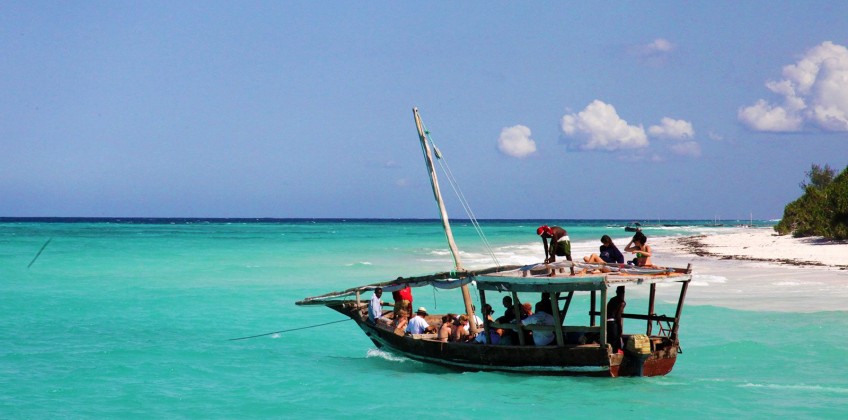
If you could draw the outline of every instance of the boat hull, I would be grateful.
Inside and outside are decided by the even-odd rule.
[[[458,371],[494,371],[541,375],[613,377],[622,376],[658,376],[668,374],[672,369],[677,355],[675,346],[640,357],[634,354],[611,354],[608,346],[590,345],[545,346],[489,345],[473,343],[448,343],[426,338],[416,338],[400,335],[383,327],[363,321],[356,310],[335,307],[336,310],[351,317],[378,348],[418,361],[438,365]]]

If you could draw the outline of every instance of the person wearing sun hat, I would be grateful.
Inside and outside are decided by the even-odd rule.
[[[572,261],[570,239],[566,230],[558,226],[551,226],[543,225],[537,228],[537,235],[541,236],[545,252],[545,263],[552,263],[556,261],[556,256],[565,256],[568,261]],[[574,275],[574,270],[571,266],[571,274]]]
[[[430,326],[424,317],[428,315],[427,311],[425,307],[419,307],[414,317],[410,319],[406,328],[405,333],[412,334],[422,334],[426,332],[435,332],[435,326]]]

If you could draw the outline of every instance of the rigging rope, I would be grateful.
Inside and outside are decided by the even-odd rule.
[[[234,341],[255,338],[275,334],[288,332],[293,331],[306,329],[318,327],[353,320],[352,318],[348,318],[350,319],[345,319],[326,323],[308,326],[278,331],[261,334],[251,336],[236,338],[229,339],[226,341]]]
[[[42,253],[47,246],[52,240],[52,238],[49,238],[43,245],[28,265],[27,268],[29,269],[34,263]]]
[[[433,146],[438,162],[450,185],[460,202],[469,219],[487,251],[493,260],[496,266],[500,267],[501,265],[495,254],[476,217],[453,174],[446,160],[437,147],[432,137],[430,132],[422,122],[425,134]]]

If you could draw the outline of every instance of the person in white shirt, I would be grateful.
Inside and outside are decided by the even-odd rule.
[[[408,324],[405,330],[406,333],[413,334],[422,334],[426,332],[435,332],[435,326],[430,326],[427,322],[425,318],[428,314],[426,308],[420,307],[417,311],[415,316],[409,320]]]
[[[369,303],[368,317],[368,321],[372,323],[376,323],[376,321],[382,317],[382,303],[381,299],[382,293],[382,288],[377,287],[374,292]]]
[[[521,325],[554,325],[554,320],[552,315],[547,313],[543,307],[545,305],[540,305],[541,302],[536,304],[535,308],[536,312],[532,315],[522,320],[521,321]],[[532,335],[535,346],[542,346],[550,344],[554,340],[555,336],[553,331],[533,330]]]

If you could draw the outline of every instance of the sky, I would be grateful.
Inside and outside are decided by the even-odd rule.
[[[839,172],[848,165],[848,1],[571,2],[447,1],[421,2],[281,1],[267,2],[2,1],[0,13],[0,217],[175,217],[438,218],[411,111],[416,107],[476,217],[520,219],[777,219],[786,204],[803,194],[800,186],[812,164],[827,165]],[[467,218],[449,186],[441,186],[452,218]]]

